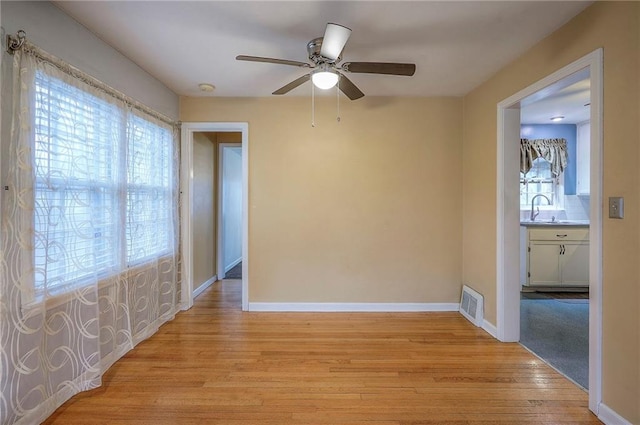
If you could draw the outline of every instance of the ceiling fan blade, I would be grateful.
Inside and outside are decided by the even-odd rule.
[[[265,57],[249,56],[245,55],[237,55],[235,60],[245,61],[258,62],[278,64],[294,66],[303,67],[309,67],[312,66],[308,63],[296,61],[282,59],[278,59]]]
[[[310,74],[307,74],[289,83],[277,90],[272,93],[274,95],[282,95],[287,93],[297,87],[308,81],[310,78]]]
[[[344,75],[338,72],[339,76],[339,80],[338,85],[340,90],[351,100],[356,100],[362,97],[364,97],[364,93],[350,80]]]
[[[341,25],[332,23],[328,23],[326,27],[320,51],[320,55],[330,60],[335,61],[340,55],[351,34],[351,29]]]
[[[401,63],[364,62],[347,62],[342,65],[341,69],[353,73],[364,73],[381,74],[407,76],[413,76],[415,72],[416,68],[415,64]]]

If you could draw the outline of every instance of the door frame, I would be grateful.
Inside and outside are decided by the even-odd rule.
[[[249,158],[248,123],[244,122],[183,122],[181,132],[181,168],[180,172],[181,202],[180,207],[181,219],[182,273],[181,310],[187,310],[193,306],[194,293],[193,280],[193,228],[192,224],[193,214],[193,135],[197,132],[238,132],[242,134],[242,259],[242,310],[247,312],[249,303],[249,278],[248,231],[249,227],[248,206],[248,162]]]
[[[520,341],[520,283],[519,279],[520,253],[518,232],[519,226],[519,213],[517,167],[520,147],[512,141],[520,139],[520,101],[544,89],[548,89],[561,80],[587,68],[591,78],[590,90],[591,101],[590,120],[591,129],[590,150],[590,249],[589,254],[590,298],[589,321],[589,409],[597,415],[602,401],[602,275],[603,169],[602,159],[603,153],[603,50],[600,48],[581,58],[498,103],[497,108],[497,263],[497,336],[500,341]]]
[[[222,193],[223,189],[223,151],[225,148],[236,147],[234,148],[242,147],[242,143],[218,143],[218,165],[217,163],[218,170],[217,201],[217,243],[217,275],[218,279],[224,279],[226,274],[224,263],[224,223],[222,211],[223,207],[222,199],[223,199]]]

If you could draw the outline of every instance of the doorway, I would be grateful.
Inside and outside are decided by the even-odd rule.
[[[590,214],[589,276],[590,296],[589,321],[589,409],[596,413],[601,402],[602,344],[602,178],[602,80],[603,58],[602,49],[599,49],[498,103],[497,172],[497,298],[497,335],[499,340],[515,342],[520,341],[520,236],[519,165],[520,147],[513,141],[520,140],[520,110],[522,101],[535,94],[557,90],[562,80],[583,70],[588,69],[591,81],[590,94],[591,103],[590,120],[590,196],[589,208]]]
[[[248,133],[248,123],[240,123],[191,122],[182,124],[181,139],[181,242],[182,262],[181,309],[186,310],[193,306],[194,292],[193,268],[194,264],[194,231],[193,215],[194,209],[194,133],[241,133],[241,182],[242,192],[241,196],[242,212],[241,222],[242,302],[242,310],[248,310],[249,282],[248,227],[248,164],[249,156]]]
[[[520,305],[520,343],[566,377],[584,389],[588,390],[589,282],[589,243],[588,238],[590,203],[589,186],[590,84],[589,67],[556,82],[553,92],[546,88],[520,101],[520,137],[521,157],[519,187],[520,191],[520,231],[521,235],[520,254],[520,282],[522,286]]]

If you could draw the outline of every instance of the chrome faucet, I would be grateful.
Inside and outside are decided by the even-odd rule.
[[[537,194],[532,198],[531,209],[530,221],[535,221],[535,219],[539,214],[539,207],[537,207],[537,211],[535,213],[534,210],[534,204],[535,200],[539,197],[542,197],[546,199],[548,203],[548,205],[552,205],[550,199],[546,196],[542,194]]]

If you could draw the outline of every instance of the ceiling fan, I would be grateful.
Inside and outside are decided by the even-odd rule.
[[[309,73],[302,76],[273,92],[274,95],[283,95],[311,79],[315,86],[322,89],[327,89],[336,85],[349,99],[354,100],[361,98],[365,94],[341,72],[413,76],[416,68],[415,64],[401,63],[369,62],[346,62],[338,66],[342,58],[341,54],[351,34],[351,29],[335,23],[328,23],[323,37],[313,39],[307,45],[308,56],[311,63],[264,57],[241,55],[237,56],[236,60],[280,64],[312,69]]]

